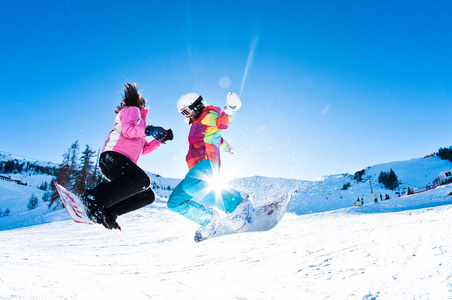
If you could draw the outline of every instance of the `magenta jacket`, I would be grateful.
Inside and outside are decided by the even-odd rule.
[[[151,142],[147,142],[145,133],[146,125],[146,117],[148,114],[148,110],[143,108],[143,109],[133,106],[126,106],[118,112],[115,119],[114,128],[109,134],[102,150],[102,152],[108,151],[112,151],[120,153],[131,159],[136,164],[141,155],[146,155],[158,148],[162,143],[156,140],[152,140]]]
[[[189,151],[186,157],[188,168],[191,169],[200,161],[206,159],[215,162],[219,167],[221,163],[220,156],[220,149],[226,152],[230,152],[231,148],[227,142],[222,137],[222,130],[227,129],[235,115],[228,115],[218,107],[212,106],[211,105],[204,108],[204,109],[200,116],[191,126],[188,139],[189,143]]]

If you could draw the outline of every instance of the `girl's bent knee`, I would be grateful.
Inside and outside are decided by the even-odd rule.
[[[167,207],[171,210],[175,211],[180,205],[186,201],[186,200],[179,196],[172,193],[169,198],[167,202]]]
[[[149,189],[151,185],[151,181],[149,177],[147,175],[145,178],[144,176],[142,181],[143,187],[144,191],[145,190]]]

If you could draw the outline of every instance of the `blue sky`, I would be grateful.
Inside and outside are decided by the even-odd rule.
[[[183,178],[187,170],[185,162],[188,128],[176,108],[177,98],[190,91],[200,93],[211,105],[223,106],[228,90],[240,93],[243,105],[230,127],[223,135],[236,151],[236,155],[223,154],[222,170],[230,177],[243,177],[256,175],[314,180],[323,175],[353,172],[374,164],[420,157],[452,145],[452,132],[449,125],[452,114],[452,22],[450,16],[452,5],[450,1],[262,1],[144,1],[16,1],[4,0],[0,14],[0,31],[2,42],[0,50],[0,150],[46,161],[61,162],[63,153],[76,140],[95,149],[100,148],[113,125],[115,105],[121,100],[124,82],[136,82],[150,107],[147,123],[174,129],[175,139],[138,162],[146,170],[167,177]]]

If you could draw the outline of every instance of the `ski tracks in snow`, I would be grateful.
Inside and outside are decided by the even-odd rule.
[[[288,213],[277,227],[267,232],[232,235],[197,244],[192,239],[197,226],[166,209],[164,200],[128,216],[123,216],[118,220],[123,227],[122,233],[108,231],[98,226],[75,224],[70,220],[0,232],[0,298],[67,299],[120,298],[135,299],[346,299],[446,299],[451,297],[452,241],[452,206],[403,212],[354,214],[344,212],[315,214],[302,216]]]

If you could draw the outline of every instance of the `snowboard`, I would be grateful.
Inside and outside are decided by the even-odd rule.
[[[77,223],[88,224],[93,225],[91,224],[96,224],[87,216],[85,207],[82,201],[79,197],[62,186],[56,182],[55,183],[56,188],[65,208],[69,215],[72,220]],[[101,224],[106,228],[112,230],[108,225],[104,223],[105,224]]]
[[[241,230],[236,232],[230,227],[230,220],[226,217],[221,219],[214,233],[208,237],[203,237],[201,234],[201,226],[196,232],[194,238],[195,242],[199,243],[205,240],[221,236],[238,233],[251,232],[268,231],[277,225],[284,215],[291,200],[292,194],[287,194],[279,198],[269,201],[264,204],[259,205],[255,207],[249,223]]]

